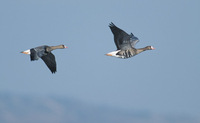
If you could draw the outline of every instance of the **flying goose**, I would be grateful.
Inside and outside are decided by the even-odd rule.
[[[52,73],[55,73],[56,71],[56,63],[55,56],[50,52],[56,49],[61,49],[68,48],[64,45],[52,46],[42,45],[44,46],[41,46],[29,49],[21,52],[22,53],[31,55],[30,56],[31,61],[38,60],[40,57],[43,60]]]
[[[151,46],[147,46],[143,48],[137,49],[135,47],[136,43],[140,40],[131,33],[130,35],[128,34],[127,33],[116,26],[111,22],[109,26],[114,36],[114,41],[117,48],[117,50],[106,54],[108,56],[112,56],[125,59],[125,58],[129,58],[138,54],[142,52],[147,50],[151,50],[156,49]]]

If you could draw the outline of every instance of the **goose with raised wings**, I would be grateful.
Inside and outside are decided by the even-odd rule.
[[[140,40],[132,34],[133,33],[129,34],[128,34],[124,31],[116,26],[111,22],[109,26],[114,36],[114,41],[117,48],[117,50],[106,54],[108,56],[112,56],[125,59],[125,58],[129,58],[138,54],[142,52],[147,50],[151,50],[156,49],[152,47],[154,46],[147,46],[143,48],[136,49],[135,47],[136,43]]]

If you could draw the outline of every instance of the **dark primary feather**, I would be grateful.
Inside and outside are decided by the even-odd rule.
[[[56,63],[55,56],[50,52],[48,53],[46,53],[48,54],[41,57],[41,58],[45,63],[49,69],[50,69],[52,73],[55,73],[56,71]]]
[[[131,47],[131,45],[130,40],[133,35],[130,35],[128,34],[124,31],[116,26],[115,26],[112,22],[109,26],[114,36],[114,40],[117,48],[117,50],[119,50],[123,48],[127,49]]]

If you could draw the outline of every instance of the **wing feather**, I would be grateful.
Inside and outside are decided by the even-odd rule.
[[[121,29],[116,26],[111,22],[109,26],[114,36],[114,38],[115,44],[117,48],[117,50],[119,50],[124,46],[131,46],[130,41],[131,36]]]
[[[50,52],[51,53],[46,53],[48,54],[41,57],[41,58],[45,63],[52,73],[55,73],[56,71],[56,63],[55,56]]]
[[[140,40],[131,33],[130,37],[131,35],[130,42],[132,47],[134,48],[135,46],[139,41]]]

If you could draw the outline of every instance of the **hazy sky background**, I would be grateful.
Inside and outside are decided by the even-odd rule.
[[[0,50],[1,60],[0,85],[0,92],[4,92],[33,95],[55,95],[69,98],[73,98],[85,102],[98,105],[105,105],[132,110],[145,110],[159,114],[183,114],[200,117],[200,75],[200,55],[199,51],[200,41],[200,0],[125,0],[121,1],[117,0],[101,0],[97,1],[89,0],[4,0],[0,2],[0,34],[1,46]],[[111,22],[128,33],[132,33],[141,40],[136,46],[138,48],[150,45],[154,46],[157,50],[147,51],[142,53],[132,58],[126,59],[121,59],[105,56],[106,53],[116,50],[114,43],[113,36],[108,26]],[[53,51],[57,62],[57,74],[52,74],[42,60],[31,62],[29,56],[19,52],[44,44],[52,46],[55,45],[64,44],[70,48],[66,49]]]

